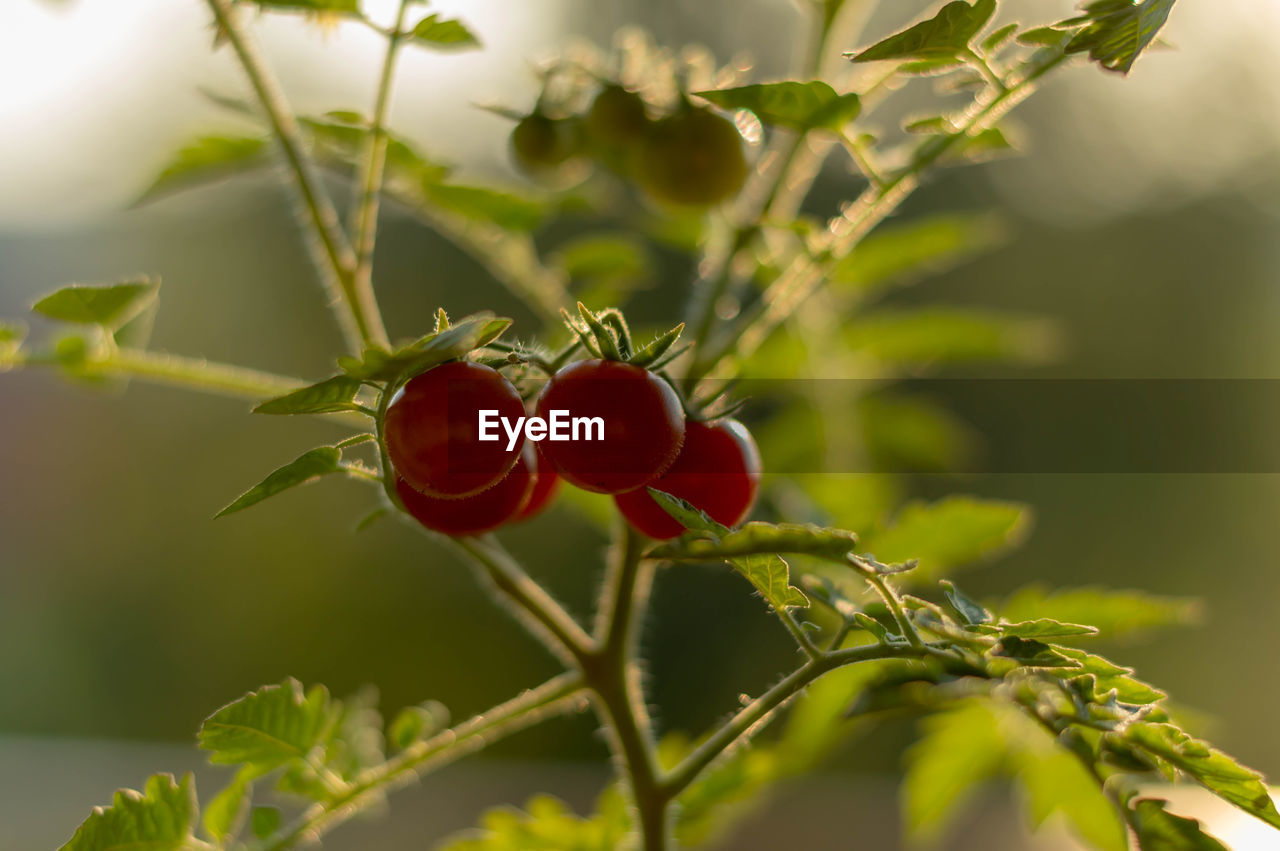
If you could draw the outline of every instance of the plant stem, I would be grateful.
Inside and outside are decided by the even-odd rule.
[[[349,349],[357,353],[363,346],[382,343],[386,337],[376,305],[366,304],[354,288],[355,255],[341,228],[336,210],[306,151],[301,131],[279,83],[271,72],[247,29],[243,26],[234,0],[205,0],[232,46],[269,121],[291,172],[306,214],[305,220],[316,239],[306,241]]]
[[[577,673],[566,673],[441,733],[411,745],[395,757],[367,771],[332,800],[312,806],[296,821],[279,834],[249,847],[254,851],[282,851],[306,841],[313,841],[326,831],[355,815],[373,795],[417,781],[424,769],[438,767],[482,748],[493,741],[528,727],[548,717],[568,711],[576,706],[583,682]]]
[[[723,753],[748,739],[771,719],[775,711],[820,677],[838,668],[859,662],[895,658],[920,658],[928,652],[927,648],[907,647],[880,644],[850,648],[822,654],[790,674],[740,711],[727,723],[713,733],[662,780],[662,790],[673,798],[686,788]]]
[[[922,648],[924,644],[914,626],[906,615],[900,599],[897,594],[884,579],[873,571],[860,571],[868,583],[872,585],[885,602],[906,639],[912,647]]]
[[[373,113],[361,171],[356,182],[357,201],[351,226],[355,248],[355,264],[353,274],[352,290],[366,314],[379,315],[373,289],[373,262],[378,224],[378,216],[389,140],[386,126],[399,50],[405,35],[403,31],[408,9],[413,0],[401,0],[392,30],[387,36],[387,48],[378,84]],[[382,329],[380,342],[386,342],[386,331]]]

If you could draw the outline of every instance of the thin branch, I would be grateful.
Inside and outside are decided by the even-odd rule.
[[[336,210],[306,151],[301,131],[279,83],[269,69],[249,31],[242,24],[234,0],[205,0],[232,46],[269,121],[292,174],[315,241],[306,240],[327,295],[350,350],[357,351],[363,346],[386,341],[376,307],[370,311],[354,290],[354,252],[341,228]]]
[[[297,821],[275,836],[251,846],[252,851],[283,851],[305,842],[314,842],[324,833],[362,810],[365,804],[378,795],[418,780],[422,774],[474,752],[499,739],[529,727],[549,717],[570,711],[580,705],[581,677],[575,673],[566,673],[441,733],[411,745],[395,757],[361,775],[338,796],[329,801],[311,806]]]
[[[356,181],[357,199],[351,229],[355,246],[355,265],[353,275],[352,290],[367,315],[379,315],[373,290],[373,262],[378,224],[378,217],[389,139],[386,127],[398,55],[405,36],[404,27],[407,11],[413,0],[401,0],[392,30],[387,36],[387,48],[379,80],[362,167]],[[385,342],[385,329],[375,330]]]

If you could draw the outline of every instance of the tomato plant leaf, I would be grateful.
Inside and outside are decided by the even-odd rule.
[[[562,801],[547,795],[539,795],[529,800],[522,811],[504,807],[489,810],[481,816],[479,830],[467,831],[439,846],[439,851],[591,851],[607,851],[624,846],[631,828],[631,819],[624,799],[611,785],[600,795],[595,813],[585,818],[577,815]]]
[[[378,348],[366,349],[361,359],[345,357],[339,359],[338,364],[350,378],[385,381],[391,381],[418,374],[438,364],[461,357],[498,339],[512,324],[513,320],[482,313],[462,318],[448,327],[424,336],[391,352]]]
[[[242,510],[289,489],[308,483],[322,476],[342,472],[341,451],[335,447],[320,447],[308,451],[293,461],[275,470],[263,480],[220,511],[214,517],[219,518]]]
[[[357,16],[361,15],[360,0],[249,0],[254,4],[266,10],[281,11],[298,11],[318,13],[334,13],[346,15]]]
[[[428,202],[465,218],[486,222],[511,231],[533,231],[544,221],[549,211],[548,205],[539,201],[492,189],[481,187],[424,181],[421,190]]]
[[[905,223],[875,230],[835,265],[830,282],[842,288],[847,287],[859,293],[874,293],[893,285],[909,283],[950,270],[1005,243],[1008,232],[998,219],[988,214],[950,213],[924,217]]]
[[[994,619],[991,613],[980,604],[974,601],[958,590],[952,581],[943,580],[941,584],[945,598],[952,610],[960,619],[961,623],[968,625],[987,624]]]
[[[1231,851],[1223,843],[1204,832],[1199,821],[1167,812],[1169,801],[1155,798],[1138,798],[1131,803],[1128,812],[1128,820],[1136,833],[1141,851]]]
[[[198,735],[199,747],[211,752],[210,761],[216,764],[249,764],[265,772],[294,760],[303,759],[321,743],[334,720],[329,694],[323,686],[316,686],[305,692],[297,680],[290,678],[278,685],[266,685],[221,708],[203,722]]]
[[[1012,658],[1025,667],[1044,668],[1081,668],[1081,663],[1058,651],[1060,650],[1054,646],[1034,639],[1026,639],[1011,635],[1003,637],[993,654]]]
[[[360,406],[354,401],[363,384],[360,380],[344,375],[338,375],[320,382],[263,402],[253,409],[254,413],[274,415],[312,414],[360,410]]]
[[[993,31],[982,41],[980,46],[983,53],[988,54],[995,52],[1007,44],[1020,27],[1015,21],[1000,27]]]
[[[1052,326],[1043,320],[964,308],[931,307],[912,310],[884,310],[867,314],[845,326],[844,336],[851,349],[886,365],[917,370],[926,366],[940,364],[1041,360],[1054,350],[1055,340]]]
[[[151,184],[138,198],[135,203],[144,203],[160,196],[204,182],[215,181],[231,175],[262,166],[268,162],[269,144],[266,138],[255,136],[208,135],[197,138],[183,145],[162,169]]]
[[[850,56],[852,61],[859,62],[899,59],[935,59],[955,56],[967,49],[969,44],[981,31],[996,10],[996,0],[976,0],[971,4],[962,0],[955,0],[943,6],[936,15]]]
[[[1084,27],[1072,37],[1065,49],[1070,54],[1085,52],[1104,69],[1126,74],[1131,70],[1138,57],[1151,45],[1170,14],[1175,0],[1143,0],[1135,3],[1131,0],[1094,0],[1084,5],[1084,15],[1062,24],[1085,23]]]
[[[481,46],[479,41],[469,29],[459,21],[452,19],[443,19],[439,14],[431,14],[417,23],[410,33],[412,43],[438,50],[448,50],[476,48]]]
[[[99,325],[109,329],[118,328],[146,308],[156,297],[159,285],[157,281],[143,280],[103,286],[75,285],[62,288],[38,300],[33,307],[33,311],[55,320],[74,323]]]
[[[1172,764],[1217,795],[1274,827],[1280,828],[1280,816],[1260,773],[1242,765],[1224,753],[1199,740],[1192,738],[1173,724],[1138,721],[1129,725],[1124,732],[1124,739],[1129,743]]]
[[[110,806],[96,809],[77,830],[69,842],[62,846],[61,851],[127,851],[144,848],[148,851],[181,851],[191,847],[198,808],[193,778],[189,773],[178,780],[168,774],[157,774],[149,778],[142,793],[127,789],[117,791]]]
[[[857,548],[857,538],[853,532],[811,525],[752,522],[735,531],[725,531],[714,539],[697,535],[685,536],[669,543],[659,545],[649,552],[651,557],[678,560],[709,559],[761,554],[801,554],[821,557],[848,565],[848,555]],[[684,523],[685,519],[673,514]]]
[[[1099,633],[1099,629],[1094,626],[1063,622],[1047,618],[1041,618],[1036,620],[1013,623],[983,624],[975,629],[980,632],[996,635],[1013,636],[1021,638],[1045,638],[1091,636]]]
[[[202,820],[202,824],[206,832],[216,840],[222,842],[236,834],[242,826],[249,808],[250,794],[252,783],[261,773],[255,765],[246,765],[239,770],[228,785],[210,800],[204,809]]]
[[[917,557],[920,565],[918,572],[909,577],[921,583],[937,578],[938,572],[991,556],[1019,543],[1030,526],[1031,512],[1028,507],[1015,503],[955,496],[933,503],[912,502],[903,507],[890,527],[864,536],[861,551],[871,553],[888,562],[903,561]]]
[[[279,809],[273,806],[254,806],[251,812],[250,821],[251,831],[256,838],[267,839],[279,829],[281,822],[281,814]]]
[[[1156,703],[1168,697],[1165,693],[1132,677],[1133,670],[1113,663],[1103,657],[1073,648],[1056,646],[1056,651],[1079,663],[1081,669],[1070,674],[1074,676],[1082,673],[1092,675],[1095,681],[1095,688],[1100,694],[1115,690],[1117,699],[1125,703],[1136,705],[1147,705]]]
[[[827,82],[816,80],[809,82],[789,81],[745,86],[727,89],[699,91],[695,94],[724,109],[746,109],[755,114],[763,123],[803,132],[815,129],[838,131],[858,116],[861,106],[857,93],[838,94]]]
[[[1092,624],[1109,637],[1127,637],[1161,627],[1189,624],[1199,617],[1199,605],[1195,599],[1154,595],[1139,591],[1108,589],[1096,586],[1051,590],[1046,585],[1034,584],[1021,589],[1001,603],[994,604],[992,608],[1009,621],[1034,621],[1040,619],[1053,619],[1057,621]]]
[[[903,813],[907,829],[914,838],[924,840],[940,837],[958,808],[971,796],[976,785],[997,775],[1005,763],[1005,744],[995,716],[986,701],[968,700],[958,704],[953,708],[927,716],[921,723],[923,735],[907,752],[905,773],[901,789]]]

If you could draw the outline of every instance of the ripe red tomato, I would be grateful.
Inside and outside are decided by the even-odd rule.
[[[678,395],[662,378],[638,366],[603,360],[583,360],[564,367],[545,386],[536,403],[537,415],[549,421],[553,411],[565,411],[570,418],[598,418],[603,420],[603,440],[542,441],[539,449],[563,479],[585,490],[613,494],[641,487],[663,473],[673,462],[684,439],[685,419]]]
[[[634,167],[638,184],[656,200],[677,205],[708,206],[727,200],[741,189],[748,171],[741,134],[731,122],[703,108],[687,108],[656,123],[637,152]]]
[[[448,499],[471,496],[497,484],[515,465],[525,438],[522,431],[516,446],[508,452],[506,435],[495,441],[479,441],[479,410],[495,410],[513,422],[524,414],[523,402],[515,387],[497,371],[481,364],[459,361],[439,365],[410,380],[386,413],[384,437],[392,466],[407,483],[427,496]]]
[[[559,489],[560,479],[553,468],[540,451],[536,451],[535,479],[527,503],[513,520],[518,522],[529,519],[539,514],[548,507]]]
[[[514,467],[494,486],[472,496],[456,499],[438,499],[420,493],[398,476],[396,482],[397,491],[407,511],[426,528],[453,536],[473,536],[494,530],[516,516],[528,501],[534,482],[535,449],[527,444],[523,451],[516,453],[517,461]]]
[[[709,423],[693,422],[687,423],[684,447],[669,470],[649,486],[682,498],[722,524],[732,526],[740,522],[750,509],[758,489],[762,468],[759,452],[751,435],[741,423],[731,418]],[[645,488],[616,495],[614,500],[621,513],[635,529],[655,539],[664,540],[678,536],[685,531],[684,527],[659,506]]]

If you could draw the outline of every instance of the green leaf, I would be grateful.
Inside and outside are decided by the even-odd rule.
[[[759,552],[745,540],[735,554],[723,556],[726,561],[752,583],[769,604],[780,613],[792,606],[803,607],[808,606],[808,600],[801,590],[790,584],[790,570],[787,562],[773,552]],[[683,500],[650,487],[649,492],[661,507],[688,529],[697,532],[708,533],[722,541],[733,536],[729,530]],[[760,532],[748,533],[748,538]]]
[[[1019,662],[1022,666],[1040,668],[1070,668],[1077,669],[1081,667],[1080,663],[1061,652],[1060,648],[1032,639],[1025,639],[1015,636],[1004,636],[993,654],[1011,658]]]
[[[212,799],[205,808],[202,819],[202,823],[206,832],[216,840],[222,842],[236,834],[242,825],[248,810],[252,782],[260,775],[259,769],[252,765],[246,765],[237,772],[231,782]]]
[[[1141,591],[1115,590],[1092,586],[1069,589],[1051,589],[1046,585],[1034,584],[1019,590],[1002,603],[992,606],[997,612],[1010,621],[1032,621],[1044,618],[1093,625],[1109,637],[1126,637],[1142,634],[1155,628],[1192,623],[1199,617],[1199,605],[1195,599],[1153,595]]]
[[[952,609],[959,617],[962,623],[969,625],[990,623],[994,618],[991,613],[982,606],[959,591],[951,581],[943,580],[941,584],[945,598]]]
[[[999,220],[987,214],[945,214],[921,218],[902,224],[875,230],[834,266],[831,283],[851,288],[861,294],[878,292],[891,285],[908,283],[949,270],[1004,243],[1008,235]]]
[[[915,472],[948,472],[958,470],[973,457],[979,439],[970,427],[948,408],[927,398],[888,391],[865,395],[858,400],[858,414],[868,457],[875,465],[876,470]]]
[[[209,760],[216,764],[246,763],[264,772],[305,757],[321,744],[334,718],[327,689],[318,685],[305,692],[297,680],[289,678],[279,685],[269,685],[252,692],[218,710],[203,723],[198,734],[199,747],[212,752]]]
[[[1014,623],[1003,623],[985,626],[981,631],[986,633],[1024,638],[1043,638],[1058,637],[1089,636],[1098,634],[1099,630],[1094,626],[1063,622],[1047,618],[1035,619],[1037,620]]]
[[[1018,29],[1019,25],[1016,23],[1010,23],[998,28],[989,34],[981,43],[981,51],[985,54],[990,54],[998,50],[1006,44]]]
[[[536,229],[545,219],[549,211],[547,205],[538,201],[487,188],[443,183],[423,183],[422,192],[428,202],[468,219],[486,222],[507,230],[524,232]]]
[[[187,188],[198,183],[213,181],[265,165],[268,161],[268,139],[256,136],[226,136],[212,135],[198,138],[183,145],[163,168],[152,183],[139,197],[136,203],[142,203],[171,192]]]
[[[404,708],[395,717],[388,727],[387,738],[390,745],[395,751],[403,750],[419,740],[435,734],[444,728],[448,722],[448,710],[441,704],[435,701],[429,701],[423,704]]]
[[[680,848],[705,847],[720,837],[744,805],[748,805],[778,779],[780,756],[776,749],[760,743],[753,743],[752,747],[736,749],[705,771],[679,796],[674,831]],[[664,751],[669,749],[669,737],[660,745]]]
[[[648,274],[651,268],[651,261],[643,243],[630,234],[590,234],[573,239],[560,246],[551,256],[551,261],[561,268],[569,278],[577,280],[602,279],[635,279]]]
[[[142,793],[126,789],[117,791],[110,806],[96,809],[77,830],[69,842],[62,846],[61,851],[181,851],[194,845],[192,834],[197,814],[197,804],[193,778],[189,773],[177,782],[170,774],[157,774],[149,778]]]
[[[498,339],[512,325],[512,320],[482,313],[465,317],[446,328],[430,334],[390,352],[379,348],[366,349],[361,359],[339,358],[339,365],[349,377],[360,379],[394,381],[404,377],[418,374],[438,364],[461,357]]]
[[[1018,34],[1017,39],[1019,43],[1027,46],[1044,47],[1054,47],[1063,46],[1064,42],[1072,35],[1072,31],[1059,29],[1049,26],[1043,26],[1026,30]]]
[[[906,828],[913,838],[927,841],[941,836],[953,815],[973,795],[973,787],[997,775],[1002,769],[1005,757],[1005,741],[990,704],[979,700],[965,700],[951,709],[927,716],[921,723],[923,735],[907,752],[905,773],[901,793]]]
[[[1085,15],[1063,24],[1082,21],[1086,24],[1065,47],[1067,54],[1085,52],[1104,69],[1127,74],[1140,55],[1151,45],[1166,22],[1175,0],[1145,0],[1135,3],[1130,0],[1095,0],[1084,5]]]
[[[289,489],[308,483],[322,476],[342,472],[341,451],[335,447],[320,447],[308,451],[293,461],[279,468],[216,514],[216,519],[242,510]]]
[[[667,362],[679,354],[671,351],[673,346],[679,339],[684,330],[685,324],[681,323],[653,340],[632,354],[628,361],[632,365],[648,368],[655,368],[660,361]],[[671,356],[666,361],[662,360],[671,352]]]
[[[254,413],[275,415],[312,414],[359,410],[360,406],[353,401],[363,385],[360,380],[344,375],[340,375],[263,402],[253,409]]]
[[[1119,701],[1134,705],[1145,705],[1157,703],[1167,697],[1165,693],[1145,683],[1131,677],[1132,669],[1116,665],[1103,657],[1074,648],[1057,646],[1056,651],[1079,663],[1081,667],[1078,671],[1073,671],[1068,675],[1089,674],[1095,678],[1095,690],[1101,694],[1114,690]]]
[[[1018,135],[1008,128],[996,127],[988,127],[959,140],[949,148],[946,154],[941,160],[941,164],[968,163],[977,163],[986,162],[1017,153],[1019,146]]]
[[[563,802],[549,796],[537,796],[526,803],[524,812],[505,807],[490,810],[482,815],[480,829],[465,832],[439,846],[439,851],[613,851],[624,846],[630,830],[630,818],[626,803],[614,787],[609,787],[600,796],[595,813],[590,818],[582,818],[573,813]]]
[[[153,281],[139,281],[103,286],[77,285],[68,286],[42,298],[34,304],[33,311],[55,320],[74,323],[99,325],[111,329],[118,328],[145,309],[156,296],[159,284]]]
[[[426,46],[439,50],[467,49],[480,47],[480,42],[466,26],[454,19],[443,19],[437,14],[432,14],[421,20],[410,33],[413,43]]]
[[[260,839],[267,839],[279,829],[281,822],[280,810],[273,806],[259,806],[253,808],[251,812],[251,830],[254,836]]]
[[[649,552],[651,557],[678,560],[711,559],[763,554],[801,554],[819,557],[848,565],[848,555],[857,548],[857,539],[854,533],[844,530],[797,524],[773,524],[761,522],[750,522],[737,531],[724,531],[714,539],[703,536],[686,536],[671,542],[659,545]],[[691,529],[687,520],[675,514],[670,507],[663,506]],[[701,517],[688,522],[702,522]],[[684,510],[683,504],[675,510]]]
[[[824,129],[838,132],[860,113],[860,100],[856,93],[839,94],[827,83],[816,80],[809,82],[791,81],[751,85],[728,89],[699,91],[695,94],[724,109],[746,109],[754,113],[763,123],[803,132],[815,129]]]
[[[359,16],[361,12],[359,0],[250,0],[256,5],[266,10],[283,11],[326,12],[355,16]]]
[[[4,371],[12,362],[19,352],[26,338],[27,330],[25,325],[18,322],[0,321],[0,372]]]
[[[959,55],[981,31],[996,10],[996,0],[976,0],[972,5],[964,0],[955,0],[944,5],[935,16],[887,38],[851,56],[852,61],[859,62],[899,59],[935,59]]]
[[[1124,740],[1169,762],[1203,785],[1215,794],[1274,827],[1280,828],[1280,816],[1260,773],[1242,765],[1224,753],[1199,740],[1194,739],[1172,724],[1140,721],[1131,724],[1124,730]]]
[[[1154,798],[1138,798],[1130,804],[1128,815],[1129,821],[1138,837],[1139,845],[1142,851],[1231,851],[1223,843],[1204,832],[1198,821],[1167,812],[1168,801]]]
[[[863,537],[862,551],[872,553],[888,563],[918,558],[920,566],[912,578],[921,582],[936,578],[941,571],[991,556],[1020,542],[1030,525],[1031,513],[1028,507],[1014,503],[960,496],[953,496],[934,503],[911,502],[905,505],[889,528]]]
[[[976,363],[997,361],[1034,361],[1043,359],[1053,350],[1054,342],[1051,326],[1044,321],[963,308],[930,307],[912,310],[884,310],[869,314],[845,326],[844,336],[851,350],[891,366],[914,369],[941,363]]]

